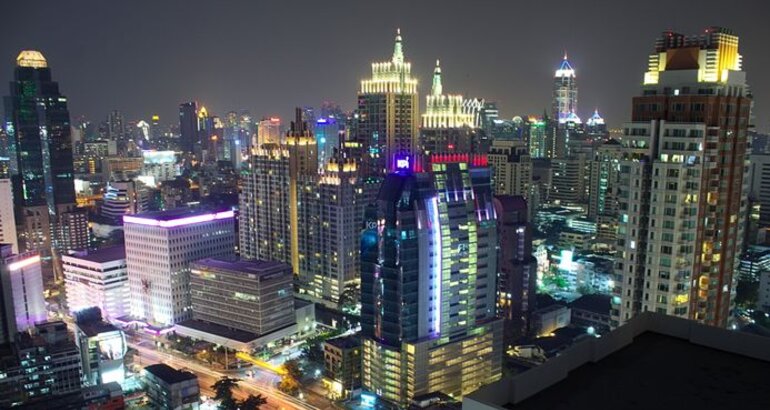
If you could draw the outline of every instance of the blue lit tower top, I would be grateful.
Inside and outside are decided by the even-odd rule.
[[[577,115],[577,99],[578,93],[575,70],[570,63],[566,52],[558,68],[555,72],[554,77],[553,100],[552,105],[552,118],[558,119],[559,123],[574,122],[579,123],[580,119]]]

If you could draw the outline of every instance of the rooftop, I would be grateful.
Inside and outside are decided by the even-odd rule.
[[[360,334],[356,334],[352,335],[328,339],[324,342],[340,349],[346,349],[353,348],[361,346],[361,339]]]
[[[64,257],[74,258],[91,262],[100,263],[104,263],[124,259],[126,258],[125,246],[121,245],[112,246],[93,250],[85,250],[79,251],[71,255],[65,255]]]
[[[605,315],[610,315],[611,300],[611,296],[602,294],[586,294],[568,304],[570,308],[583,310]]]
[[[161,363],[159,364],[149,365],[144,368],[145,371],[164,381],[169,384],[179,383],[188,380],[197,379],[196,375],[190,372],[177,370],[165,364]]]
[[[278,270],[286,270],[289,275],[291,272],[291,266],[281,262],[275,261],[253,260],[243,260],[216,258],[207,258],[201,260],[195,261],[194,265],[224,270],[234,273],[251,274],[259,276],[261,275],[274,274]]]
[[[107,322],[103,321],[92,321],[84,323],[78,323],[77,326],[84,334],[89,337],[93,337],[103,333],[118,331],[119,329],[113,325]]]
[[[134,215],[127,215],[123,217],[124,223],[137,224],[163,227],[167,228],[197,223],[208,222],[213,220],[230,218],[234,218],[234,213],[230,208],[224,207],[218,207],[214,208],[206,207],[191,207],[187,208],[179,208],[171,210],[150,212]]]
[[[513,406],[505,406],[511,409],[566,409],[601,408],[629,409],[676,408],[687,402],[687,407],[703,409],[721,409],[732,408],[739,404],[742,409],[762,408],[768,404],[766,393],[770,387],[770,381],[766,376],[770,370],[769,363],[692,344],[684,340],[651,332],[646,332],[636,337],[631,344],[596,363],[588,363],[571,372],[566,379]]]
[[[681,407],[684,402],[687,408],[712,409],[738,408],[747,409],[763,409],[767,407],[767,392],[770,387],[770,380],[766,376],[770,370],[770,338],[753,335],[699,324],[695,322],[652,312],[645,312],[600,338],[585,338],[539,366],[484,387],[464,398],[464,405],[475,410],[508,409],[640,409]]]

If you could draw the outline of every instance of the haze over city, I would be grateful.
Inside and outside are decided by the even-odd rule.
[[[541,113],[549,107],[551,71],[566,49],[580,79],[581,116],[588,116],[595,106],[612,126],[619,126],[630,114],[629,96],[638,92],[646,60],[650,39],[667,29],[690,33],[714,25],[739,28],[744,63],[755,98],[757,126],[761,132],[770,129],[769,111],[770,77],[761,74],[770,64],[770,55],[765,51],[770,29],[765,20],[770,8],[764,1],[740,0],[729,2],[710,0],[691,2],[656,0],[634,2],[608,0],[531,2],[499,1],[392,1],[373,4],[357,1],[312,2],[268,1],[243,2],[169,1],[106,1],[48,2],[35,0],[3,2],[3,15],[14,15],[0,26],[0,54],[8,56],[0,67],[2,78],[10,77],[12,57],[21,48],[39,48],[56,67],[65,95],[69,96],[72,115],[100,119],[116,108],[132,118],[145,118],[158,113],[165,124],[176,122],[176,106],[182,101],[197,100],[219,112],[247,109],[257,116],[277,115],[288,118],[296,105],[318,106],[324,100],[334,101],[346,109],[354,109],[358,80],[367,76],[370,62],[389,52],[395,27],[403,30],[406,56],[411,60],[421,93],[427,92],[435,59],[442,59],[448,91],[498,102],[503,117]]]

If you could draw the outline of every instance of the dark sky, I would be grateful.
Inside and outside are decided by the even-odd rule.
[[[193,99],[203,102],[211,112],[222,114],[229,110],[249,109],[257,117],[274,114],[288,116],[295,104],[318,106],[322,100],[332,100],[352,110],[360,79],[369,75],[371,61],[389,59],[396,26],[402,28],[406,55],[420,81],[420,93],[428,91],[435,58],[441,58],[445,90],[497,101],[505,118],[516,114],[539,113],[549,106],[552,73],[566,48],[579,78],[579,114],[585,118],[596,106],[612,126],[629,119],[630,98],[636,94],[654,41],[661,31],[672,28],[685,33],[696,33],[711,25],[729,26],[740,35],[744,66],[755,97],[756,124],[761,132],[770,129],[770,2],[763,0],[596,0],[590,1],[536,0],[283,1],[175,1],[66,1],[4,0],[0,6],[0,79],[10,80],[17,52],[26,47],[43,51],[64,94],[69,97],[71,114],[101,120],[111,108],[123,111],[129,119],[146,118],[157,112],[165,124],[176,121],[179,102]]]

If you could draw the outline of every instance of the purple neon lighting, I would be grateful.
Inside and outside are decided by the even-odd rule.
[[[432,265],[433,285],[433,299],[431,305],[433,328],[432,335],[437,336],[440,334],[441,295],[442,247],[441,241],[440,222],[438,206],[438,197],[435,196],[428,201],[427,206],[428,215],[430,219],[430,225],[434,248]]]
[[[230,218],[234,218],[234,211],[230,210],[228,211],[192,216],[178,219],[168,220],[159,220],[125,215],[123,218],[124,223],[131,223],[150,226],[155,226],[167,228],[181,226],[198,223],[207,222],[215,220]]]

